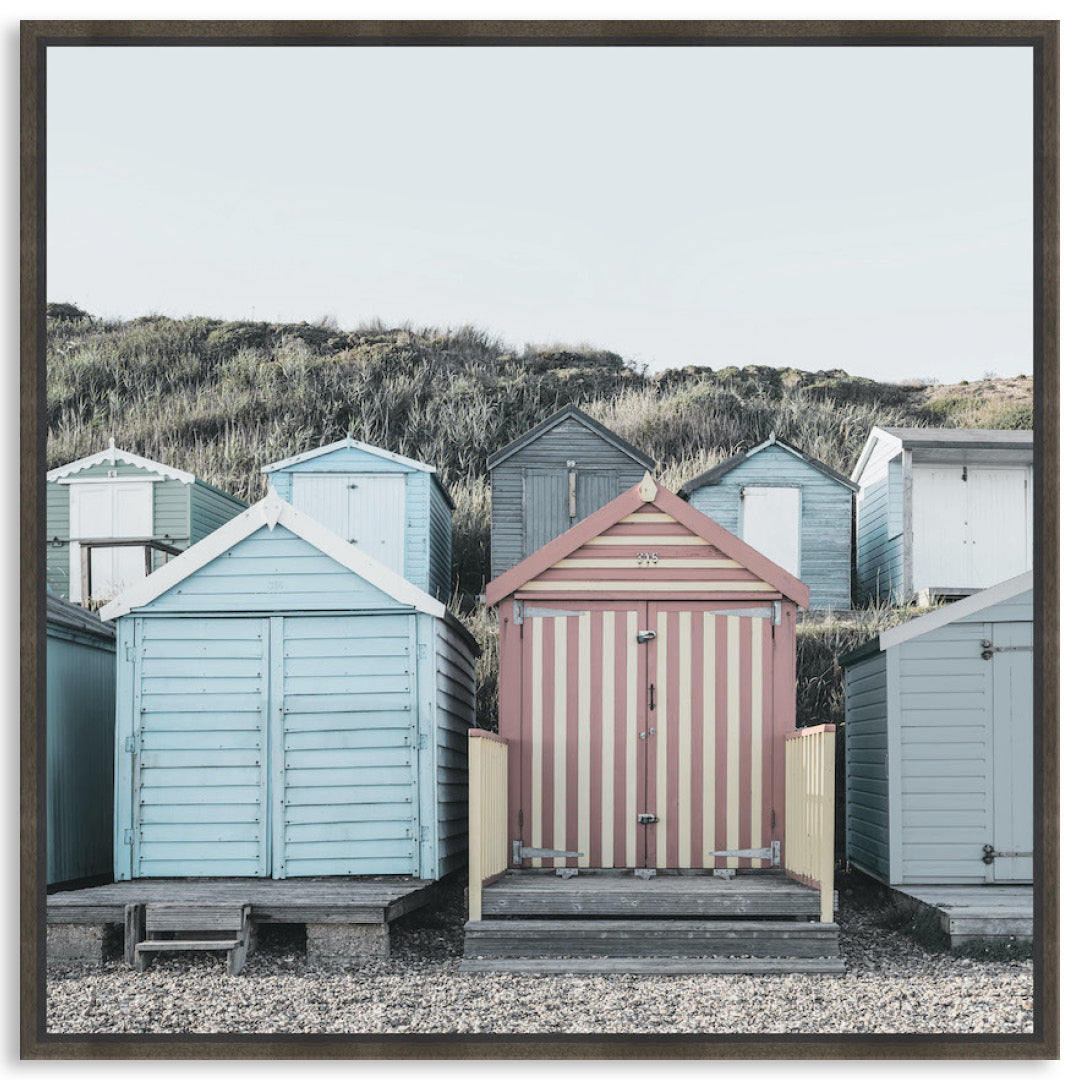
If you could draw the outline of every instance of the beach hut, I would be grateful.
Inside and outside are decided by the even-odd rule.
[[[685,484],[679,494],[696,508],[809,586],[810,609],[851,608],[852,497],[857,488],[856,483],[773,434],[766,441],[727,459]]]
[[[46,753],[47,885],[69,885],[103,877],[112,878],[112,844],[113,734],[115,706],[115,628],[84,609],[47,592],[46,599]]]
[[[996,584],[1033,567],[1033,437],[1031,431],[965,429],[873,427],[851,478],[860,486],[856,498],[856,600],[953,599]]]
[[[451,597],[451,550],[453,502],[433,467],[410,458],[347,438],[262,467],[272,491],[420,589],[446,602]]]
[[[46,531],[46,582],[56,595],[87,607],[110,599],[130,584],[146,576],[173,555],[202,539],[246,507],[247,503],[198,479],[191,473],[118,449],[111,438],[109,448],[47,472]]]
[[[653,469],[655,462],[575,406],[569,404],[488,458],[487,464],[491,475],[491,577],[494,579],[640,481],[643,471]]]
[[[846,672],[846,854],[852,865],[890,885],[1031,882],[1033,870],[1033,573],[1027,572],[889,630],[839,660]]]
[[[521,865],[672,870],[779,866],[784,834],[784,742],[795,727],[795,612],[809,600],[806,585],[646,475],[645,479],[490,583],[485,598],[499,610],[499,734],[509,742],[509,825]]]
[[[104,607],[102,616],[118,621],[115,878],[158,877],[295,877],[385,874],[437,879],[464,862],[467,842],[466,734],[474,714],[474,641],[439,601],[273,493]]]

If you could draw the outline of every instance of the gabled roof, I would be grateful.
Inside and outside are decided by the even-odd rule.
[[[700,487],[711,485],[759,452],[772,446],[777,447],[788,452],[825,475],[853,491],[858,490],[858,485],[826,464],[802,451],[793,445],[771,433],[768,439],[748,450],[732,456],[686,483],[678,493],[682,498]]]
[[[643,469],[651,471],[655,466],[655,461],[628,443],[573,404],[569,404],[487,458],[487,469],[491,469],[530,443],[553,429],[568,418],[573,418],[601,438],[639,463]]]
[[[489,583],[485,591],[485,601],[490,607],[508,596],[592,539],[618,523],[627,515],[650,503],[745,567],[749,571],[803,608],[808,606],[809,596],[808,586],[667,489],[655,483],[651,475],[646,473],[644,479]]]
[[[845,666],[980,612],[1033,589],[1033,571],[1027,571],[994,586],[987,588],[885,631],[858,648],[840,656],[838,662]]]
[[[114,464],[120,462],[142,468],[166,478],[174,479],[186,484],[193,484],[197,479],[192,473],[177,469],[119,449],[115,445],[114,440],[110,438],[108,448],[96,454],[85,457],[48,471],[46,475],[47,481],[58,480],[102,463]]]
[[[355,449],[423,472],[434,473],[435,467],[390,451],[354,440],[349,435],[344,439],[262,466],[262,473],[269,473],[348,448]]]
[[[1033,450],[1033,432],[1029,430],[949,428],[882,427],[874,426],[869,435],[852,474],[852,479],[857,483],[878,441],[889,440],[893,445],[890,457],[905,448],[918,449]]]
[[[361,551],[341,537],[272,493],[246,510],[145,578],[134,584],[100,610],[102,619],[115,619],[151,602],[265,526],[272,531],[279,524],[398,602],[439,618],[448,617],[445,605]]]
[[[48,626],[58,626],[96,636],[109,641],[115,640],[115,627],[103,622],[97,613],[90,611],[47,591],[46,598],[46,614]]]

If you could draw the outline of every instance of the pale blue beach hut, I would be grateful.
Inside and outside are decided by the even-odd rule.
[[[431,465],[348,438],[263,466],[271,490],[419,588],[444,601],[451,597],[452,499]]]
[[[772,433],[769,439],[724,461],[685,484],[679,494],[700,511],[810,586],[810,609],[851,608],[852,521],[854,482]]]
[[[466,737],[474,718],[474,640],[440,601],[273,493],[116,599],[101,612],[118,623],[115,874],[118,880],[149,877],[292,877],[391,874],[436,879],[465,863],[467,838]]]

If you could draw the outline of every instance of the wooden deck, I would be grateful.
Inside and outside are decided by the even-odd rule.
[[[409,878],[386,877],[358,879],[342,878],[254,879],[141,879],[50,894],[47,898],[47,924],[80,924],[123,923],[126,905],[134,903],[250,904],[253,921],[272,923],[351,924],[388,923],[430,901],[434,882]]]
[[[1029,885],[925,885],[921,886],[894,886],[895,891],[938,913],[942,931],[948,936],[951,946],[1014,940],[1029,942],[1033,936],[1033,887]]]

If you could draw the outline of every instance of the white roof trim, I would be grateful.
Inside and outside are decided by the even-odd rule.
[[[295,455],[261,467],[263,473],[273,472],[345,448],[354,448],[391,461],[425,472],[434,473],[435,467],[387,450],[357,441],[348,436],[345,439]]]
[[[851,476],[852,481],[858,484],[863,471],[879,442],[891,441],[895,443],[897,452],[902,449],[903,445],[901,441],[878,426],[874,426],[868,436],[866,444],[863,449]]]
[[[46,475],[47,482],[66,477],[102,463],[114,464],[120,462],[142,468],[166,478],[174,479],[186,484],[193,484],[197,478],[191,473],[168,466],[116,448],[112,438],[108,449],[48,471]]]
[[[912,639],[966,617],[1032,589],[1033,585],[1033,571],[1026,572],[921,616],[901,625],[882,632],[878,638],[879,650],[884,650]]]
[[[441,618],[446,615],[446,607],[427,593],[350,544],[344,539],[272,493],[252,506],[145,578],[133,585],[100,610],[101,617],[109,621],[149,603],[263,527],[272,531],[279,524],[395,600],[419,611]]]

